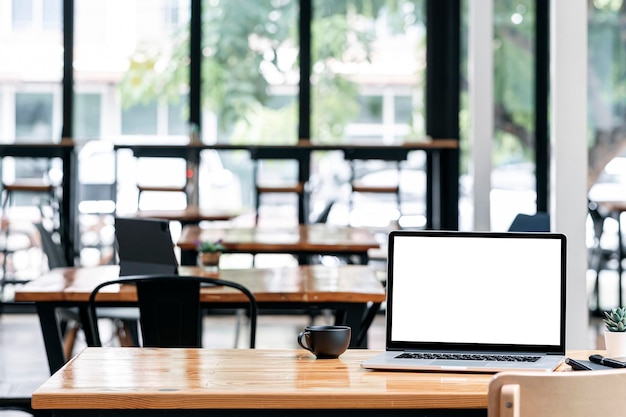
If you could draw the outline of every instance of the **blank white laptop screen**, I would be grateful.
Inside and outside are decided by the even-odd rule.
[[[433,236],[397,235],[393,243],[393,283],[392,288],[393,309],[387,343],[398,342],[527,345],[559,346],[561,334],[562,260],[561,243],[559,239],[526,238],[442,237]]]

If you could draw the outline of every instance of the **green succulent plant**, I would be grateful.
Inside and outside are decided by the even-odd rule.
[[[203,253],[206,252],[223,252],[226,248],[222,243],[222,239],[215,241],[196,241],[196,250]]]
[[[614,308],[609,312],[604,312],[605,316],[603,320],[605,324],[606,328],[609,332],[626,332],[626,308],[618,307],[620,308]]]

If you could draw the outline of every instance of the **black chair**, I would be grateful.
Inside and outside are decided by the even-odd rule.
[[[223,286],[233,288],[241,292],[248,298],[250,326],[250,348],[255,348],[256,326],[258,309],[255,297],[247,288],[237,283],[220,279],[191,276],[167,275],[141,275],[126,277],[102,283],[95,288],[90,295],[88,306],[89,316],[93,336],[96,346],[100,346],[96,297],[102,288],[116,284],[131,284],[136,286],[139,308],[139,320],[144,347],[202,347],[202,322],[203,316],[200,301],[200,289],[202,285]]]
[[[32,399],[32,395],[24,395],[20,396],[16,396],[0,397],[0,411],[17,411],[29,414],[36,417],[46,417],[51,416],[51,412],[48,410],[37,410],[33,409],[31,403]]]
[[[600,294],[600,271],[610,269],[619,270],[618,264],[624,259],[619,247],[605,247],[602,242],[604,233],[604,229],[606,220],[612,217],[610,212],[602,209],[602,207],[593,201],[588,201],[588,211],[593,227],[593,241],[589,248],[589,253],[588,257],[589,265],[589,269],[594,271],[594,285],[592,293],[595,305],[592,307],[590,302],[590,312],[595,316],[603,317],[604,311],[601,307]]]
[[[99,316],[113,321],[115,325],[117,335],[120,339],[120,344],[132,345],[136,345],[138,338],[138,327],[137,325],[138,317],[134,309],[122,308],[117,308],[116,307],[99,309]],[[55,234],[47,229],[42,223],[34,223],[34,225],[39,232],[42,250],[46,256],[49,269],[69,267],[61,243],[55,240]],[[70,358],[73,352],[78,332],[82,326],[81,325],[80,315],[77,309],[68,308],[57,309],[57,313],[61,320],[64,340],[63,341],[63,348],[66,359]]]
[[[534,215],[522,214],[524,213],[517,214],[509,228],[508,231],[513,232],[550,232],[550,217],[548,213],[544,212],[538,212]]]
[[[55,240],[54,233],[48,230],[43,224],[38,222],[33,224],[39,233],[40,237],[42,251],[46,255],[49,269],[59,268],[68,266],[61,242]]]

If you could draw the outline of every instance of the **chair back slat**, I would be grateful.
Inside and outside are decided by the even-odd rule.
[[[136,283],[140,313],[140,324],[143,336],[143,347],[201,347],[201,334],[202,316],[199,303],[200,282],[196,281],[181,280],[178,282],[170,280],[141,280]]]
[[[136,286],[140,317],[143,347],[202,347],[202,322],[203,316],[200,301],[200,289],[202,285],[225,286],[238,290],[248,298],[248,310],[250,325],[250,349],[255,347],[258,308],[256,300],[252,292],[245,287],[235,282],[219,279],[191,276],[167,275],[144,275],[142,276],[129,276],[99,284],[90,294],[88,306],[90,324],[93,333],[92,337],[96,346],[101,346],[98,325],[97,305],[96,298],[98,293],[106,286],[118,284],[130,284]]]

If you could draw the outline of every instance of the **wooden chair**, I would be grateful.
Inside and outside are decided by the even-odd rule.
[[[402,164],[402,160],[372,159],[362,159],[358,153],[353,155],[347,152],[345,158],[349,161],[351,174],[350,181],[351,192],[349,198],[349,209],[351,213],[355,205],[355,196],[366,194],[389,195],[394,196],[399,218],[397,220],[402,216],[401,182]],[[393,178],[387,183],[371,183],[364,180],[363,178],[378,171],[385,171],[389,170],[395,174],[395,178]]]
[[[305,183],[294,180],[266,181],[261,173],[262,169],[261,164],[268,162],[268,160],[254,159],[253,172],[253,177],[255,193],[254,195],[255,215],[255,224],[258,224],[259,220],[259,213],[261,206],[261,196],[269,194],[290,194],[294,195],[299,199],[304,198],[305,192]],[[277,159],[275,163],[285,162]]]
[[[88,305],[91,328],[96,346],[101,346],[99,333],[96,297],[102,288],[112,285],[129,284],[136,285],[139,308],[139,317],[143,347],[202,347],[202,309],[199,301],[200,297],[200,289],[202,285],[221,286],[230,287],[243,293],[248,298],[250,325],[250,348],[255,348],[256,326],[258,309],[255,297],[247,288],[237,283],[220,279],[190,276],[166,275],[143,275],[126,277],[105,282],[97,286],[91,293]]]
[[[8,277],[8,258],[15,251],[9,244],[9,240],[11,220],[9,214],[10,208],[17,194],[23,194],[35,196],[36,201],[35,205],[39,207],[42,220],[48,218],[58,231],[61,215],[60,211],[61,205],[58,196],[58,187],[42,179],[29,179],[19,179],[12,183],[2,183],[2,197],[0,221],[0,230],[2,230],[4,244],[2,248],[2,280],[0,283],[0,296],[1,298],[6,284],[22,284],[28,281]],[[50,213],[46,214],[46,208],[50,208]],[[27,249],[28,247],[22,247],[19,249]]]
[[[496,374],[489,384],[488,399],[488,417],[587,417],[591,416],[620,417],[624,415],[626,408],[626,397],[623,392],[626,385],[626,370],[579,371],[546,373],[530,372],[503,372]]]
[[[151,205],[142,206],[142,196],[159,193],[166,193],[173,198],[181,197],[186,206],[193,203],[188,200],[189,196],[187,192],[190,178],[187,176],[192,174],[188,171],[190,162],[181,157],[145,156],[137,156],[136,159],[138,176],[136,184],[137,192],[137,210],[149,209]],[[161,167],[166,167],[168,174],[168,180],[165,184],[148,174]]]

